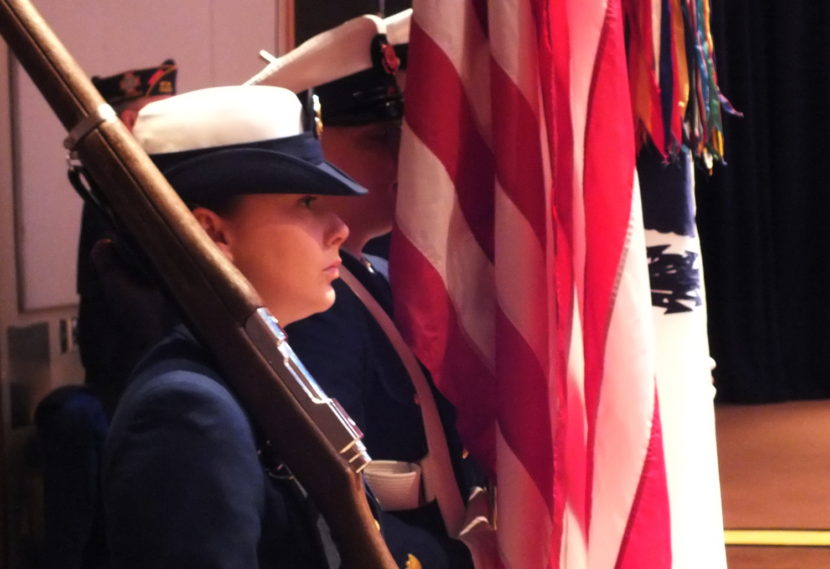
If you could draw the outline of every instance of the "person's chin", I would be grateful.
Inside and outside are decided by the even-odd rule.
[[[325,306],[320,312],[327,310],[333,306],[336,300],[336,293],[333,287],[330,284],[324,296],[325,298],[324,302]]]

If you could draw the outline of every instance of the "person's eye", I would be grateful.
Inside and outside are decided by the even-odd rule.
[[[310,195],[306,195],[299,199],[299,204],[303,206],[303,207],[310,208],[313,202],[317,201],[317,196]]]

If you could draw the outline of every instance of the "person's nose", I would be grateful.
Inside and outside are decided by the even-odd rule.
[[[342,244],[348,238],[350,231],[346,224],[338,215],[333,212],[329,212],[329,217],[328,228],[325,239],[326,245],[339,248]]]

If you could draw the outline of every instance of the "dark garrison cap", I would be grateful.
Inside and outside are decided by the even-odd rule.
[[[176,83],[177,67],[173,59],[167,59],[160,66],[130,70],[107,77],[93,76],[92,82],[106,101],[112,105],[119,105],[141,97],[160,95],[176,95]]]

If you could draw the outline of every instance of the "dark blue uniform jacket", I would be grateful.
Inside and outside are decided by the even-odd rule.
[[[208,356],[183,329],[179,329],[145,358],[118,406],[104,448],[103,493],[109,550],[113,569],[191,568],[195,569],[326,568],[325,547],[308,501],[299,498],[288,482],[271,478],[257,455],[261,444],[249,419],[214,368]]]

